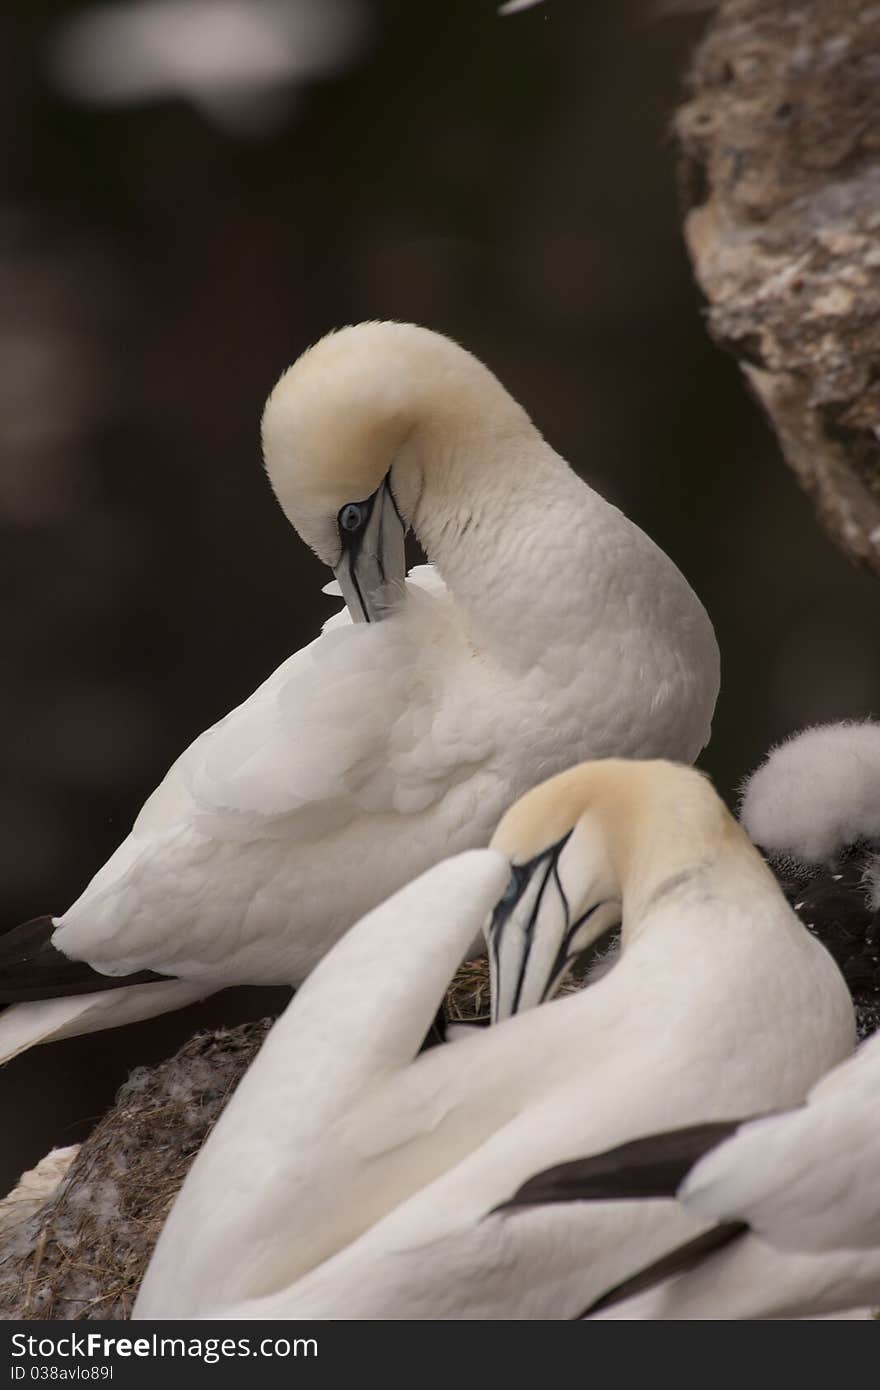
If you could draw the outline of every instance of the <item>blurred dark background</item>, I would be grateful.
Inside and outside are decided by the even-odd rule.
[[[0,482],[3,778],[0,784],[0,926],[66,907],[125,834],[140,804],[184,744],[244,697],[285,656],[312,637],[335,605],[319,593],[328,576],[288,528],[261,473],[258,427],[263,400],[282,368],[329,328],[372,317],[412,319],[453,335],[488,362],[572,464],[658,540],[686,573],[712,614],[722,650],[723,688],[705,764],[727,796],[773,741],[807,722],[870,713],[880,702],[876,585],[852,569],[823,537],[733,365],[709,343],[679,233],[669,121],[703,16],[670,12],[661,0],[556,0],[502,19],[493,0],[136,0],[98,6],[82,0],[25,0],[0,20],[0,288]],[[279,992],[233,991],[176,1017],[37,1050],[0,1073],[6,1183],[51,1145],[80,1138],[132,1065],[164,1056],[200,1022],[237,1021],[278,1005]]]

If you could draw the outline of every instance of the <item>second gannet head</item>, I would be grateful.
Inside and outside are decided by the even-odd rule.
[[[374,621],[393,608],[404,589],[404,531],[412,526],[430,555],[430,536],[464,524],[471,514],[459,495],[473,481],[459,468],[465,440],[469,459],[480,456],[479,442],[521,432],[537,435],[526,414],[481,362],[448,338],[412,324],[371,321],[332,333],[307,350],[281,377],[266,403],[262,423],[263,453],[268,476],[283,510],[304,540],[333,569],[354,621]]]
[[[611,927],[622,921],[622,946],[635,935],[648,908],[687,886],[694,876],[734,853],[769,885],[773,878],[704,775],[689,767],[667,762],[608,759],[579,765],[543,783],[516,802],[501,821],[490,844],[511,861],[511,877],[486,929],[491,973],[493,1022],[541,1003],[556,993],[578,956]]]

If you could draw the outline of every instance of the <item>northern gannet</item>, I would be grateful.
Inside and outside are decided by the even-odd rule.
[[[799,916],[834,956],[850,987],[856,1007],[859,1035],[866,1036],[880,1026],[880,723],[848,721],[807,728],[775,747],[741,788],[740,820],[754,842],[761,848]]]
[[[645,1270],[600,1302],[614,1318],[771,1318],[824,1314],[880,1301],[880,1126],[876,1117],[880,1095],[880,1037],[874,1037],[820,1080],[801,1107],[751,1119],[722,1121],[650,1136],[594,1157],[565,1163],[531,1179],[511,1199],[508,1210],[552,1203],[673,1196],[696,1218],[717,1224],[706,1233],[705,1249],[717,1251],[704,1259],[686,1248],[655,1270]]]
[[[493,1212],[532,1172],[580,1153],[593,1152],[656,1127],[798,1103],[815,1079],[852,1049],[852,1005],[837,968],[786,905],[772,875],[702,775],[677,765],[610,760],[574,768],[532,791],[504,817],[490,848],[448,860],[357,924],[322,961],[279,1021],[193,1166],[161,1237],[135,1309],[136,1317],[569,1318],[616,1282],[693,1234],[699,1225],[672,1202],[647,1209],[627,1203],[525,1213],[514,1220]],[[452,971],[481,919],[487,922],[505,1012],[522,1010],[487,1029],[415,1056]],[[604,929],[613,902],[622,906],[622,953],[613,970],[587,989],[532,1008],[561,977],[560,959]]]
[[[0,1060],[32,1044],[163,1012],[229,984],[299,983],[352,922],[443,855],[485,843],[509,803],[543,777],[587,755],[664,755],[692,762],[707,741],[718,688],[719,653],[708,615],[677,568],[645,534],[577,477],[486,367],[449,339],[410,324],[366,323],[331,334],[305,353],[281,378],[266,403],[262,429],[266,469],[280,504],[302,538],[333,568],[351,612],[331,619],[318,639],[291,657],[243,704],[194,741],[145,804],[130,834],[67,913],[20,927],[0,940],[0,1003],[87,990],[82,999],[50,999],[8,1010],[0,1021]],[[404,578],[404,532],[409,526],[434,564]],[[91,992],[125,984],[113,997]]]

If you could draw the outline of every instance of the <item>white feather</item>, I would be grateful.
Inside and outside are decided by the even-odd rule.
[[[806,866],[827,863],[844,848],[864,839],[880,839],[880,722],[843,722],[813,727],[797,733],[773,749],[765,761],[743,785],[739,819],[754,842],[766,850]]]
[[[880,1094],[880,1035],[866,1041],[854,1056],[834,1069],[811,1090],[804,1107],[744,1124],[734,1137],[711,1152],[693,1168],[678,1194],[687,1209],[708,1220],[743,1220],[762,1240],[785,1252],[816,1252],[839,1249],[874,1248],[880,1263],[880,1202],[876,1199],[880,1168],[880,1126],[876,1120]]]
[[[694,1269],[597,1315],[604,1319],[719,1319],[815,1317],[880,1303],[880,1205],[877,1200],[877,1175],[880,1170],[880,1128],[877,1123],[877,1105],[880,1094],[880,1036],[874,1036],[815,1085],[803,1107],[748,1123],[696,1164],[678,1192],[683,1206],[703,1221],[745,1221],[753,1232],[711,1256]]]
[[[8,1061],[36,1044],[56,1041],[86,1032],[94,1032],[144,1020],[165,1012],[185,1007],[213,991],[201,983],[171,981],[167,984],[159,983],[139,985],[71,997],[25,1003],[8,1007],[0,1015],[0,1061]]]

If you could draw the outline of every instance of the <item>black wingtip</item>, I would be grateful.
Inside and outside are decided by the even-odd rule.
[[[631,1141],[596,1155],[560,1164],[542,1171],[523,1184],[509,1200],[494,1208],[492,1213],[508,1213],[540,1205],[585,1201],[673,1197],[692,1166],[708,1151],[732,1135],[744,1121],[736,1119],[692,1126]]]
[[[109,976],[95,971],[85,962],[72,960],[54,947],[50,941],[55,929],[55,920],[50,916],[42,916],[21,924],[0,936],[0,1005],[71,996],[168,979],[148,970],[125,976]]]
[[[572,1320],[582,1320],[650,1289],[697,1266],[710,1254],[721,1249],[748,1232],[748,1226],[739,1222],[730,1222],[713,1227],[674,1249],[607,1291]]]

